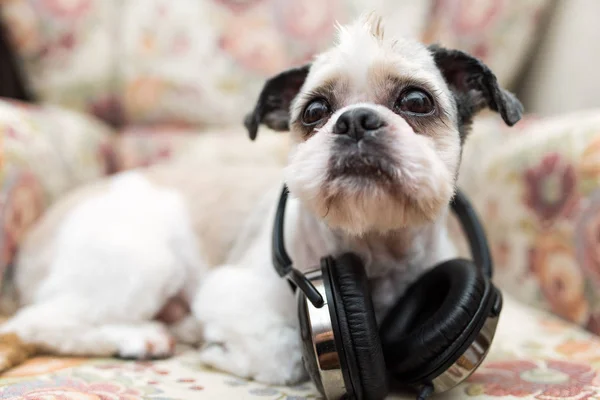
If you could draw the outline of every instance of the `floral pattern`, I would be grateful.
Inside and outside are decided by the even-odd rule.
[[[120,2],[115,0],[5,0],[0,9],[0,16],[23,66],[25,78],[35,97],[45,103],[59,105],[82,111],[90,111],[91,104],[95,104],[108,96],[118,94],[117,78],[114,74],[118,51],[114,48],[117,36],[115,17]]]
[[[596,341],[583,339],[570,339],[566,340],[555,348],[556,352],[572,360],[587,362],[596,365],[600,360],[600,349],[597,345]]]
[[[574,325],[540,311],[523,305],[508,294],[504,296],[508,301],[504,307],[494,344],[488,357],[462,388],[467,397],[479,399],[497,399],[505,397],[511,398],[545,400],[572,399],[587,399],[596,398],[600,393],[600,339],[589,332],[578,328]],[[461,398],[456,392],[447,399]]]
[[[517,360],[513,361],[491,363],[487,364],[484,371],[475,373],[471,378],[471,382],[481,383],[481,387],[472,386],[470,392],[477,390],[484,394],[495,397],[509,396],[522,397],[533,395],[535,399],[545,400],[556,399],[564,399],[568,398],[581,400],[588,399],[598,391],[591,387],[596,373],[590,365],[556,360],[530,361]]]
[[[0,285],[5,268],[12,260],[21,242],[28,230],[58,196],[88,180],[104,175],[114,169],[111,130],[92,118],[50,106],[42,107],[0,100]]]
[[[114,0],[11,0],[5,2],[0,12],[27,73],[31,88],[41,100],[97,115],[113,126],[121,128],[126,124],[160,124],[183,123],[196,126],[240,124],[249,108],[248,100],[256,97],[265,79],[283,69],[310,61],[315,54],[331,44],[335,36],[335,22],[344,23],[374,8],[387,16],[391,27],[411,26],[406,34],[428,41],[437,41],[469,51],[489,63],[502,83],[508,85],[522,65],[537,33],[539,16],[551,5],[551,0],[534,0],[523,3],[491,0],[424,0],[417,3],[409,0],[384,0],[375,5],[369,0],[214,0],[169,2],[165,0],[136,0],[125,2]]]
[[[200,394],[203,398],[272,399],[314,399],[318,398],[312,385],[308,382],[291,387],[278,387],[262,385],[255,382],[234,377],[220,372],[207,369],[197,361],[197,353],[192,349],[186,348],[176,356],[167,360],[148,362],[125,361],[106,359],[78,359],[45,357],[33,358],[0,376],[0,398],[14,400],[18,399],[29,400],[45,399],[50,400],[174,400],[197,398]]]
[[[587,208],[583,210],[576,224],[575,242],[576,244],[578,259],[587,275],[595,281],[597,285],[600,285],[600,245],[599,241],[600,225],[600,188],[590,194]]]
[[[544,156],[539,165],[526,170],[524,178],[526,185],[526,195],[525,202],[529,207],[535,211],[539,219],[545,223],[549,223],[555,218],[561,215],[570,216],[574,208],[578,203],[576,187],[577,183],[577,176],[572,165],[562,162],[561,157],[559,153],[552,153]]]
[[[201,398],[214,399],[248,399],[297,400],[322,399],[311,382],[305,382],[289,387],[271,386],[233,376],[208,368],[201,364],[196,349],[180,346],[175,357],[153,361],[127,361],[115,359],[94,359],[44,356],[30,359],[0,376],[0,399],[47,400],[176,400]],[[542,311],[525,306],[507,294],[497,332],[490,353],[480,368],[465,382],[456,388],[437,397],[447,400],[491,400],[506,397],[535,400],[590,399],[600,395],[600,339],[588,332]],[[414,395],[403,393],[391,393],[390,400],[414,400]]]
[[[600,128],[600,112],[591,111],[530,121],[517,132],[508,132],[507,128],[474,131],[473,142],[467,140],[459,184],[466,191],[481,214],[494,257],[498,284],[525,302],[547,309],[566,319],[600,334],[600,257],[598,240],[600,229],[600,192],[598,185],[600,154],[599,136]],[[498,125],[503,123],[496,119]]]
[[[535,242],[530,252],[529,264],[534,277],[538,280],[543,295],[549,303],[551,310],[560,316],[574,322],[581,324],[585,323],[589,317],[588,301],[585,297],[584,277],[580,268],[574,257],[572,247],[567,244],[568,240],[556,234],[542,234],[535,238]],[[502,259],[498,259],[499,264],[506,261]]]
[[[255,98],[265,78],[286,67],[304,63],[334,39],[333,21],[347,22],[372,3],[365,0],[338,0],[317,4],[315,0],[211,0],[196,2],[89,0],[5,0],[0,11],[34,92],[47,106],[0,101],[0,162],[1,242],[0,279],[28,228],[58,196],[71,188],[114,171],[150,165],[178,156],[189,146],[191,137],[211,126],[240,126],[250,98]],[[484,365],[465,383],[443,397],[447,399],[516,397],[526,399],[591,399],[600,396],[600,340],[589,331],[600,334],[600,234],[600,112],[547,119],[527,117],[514,128],[505,128],[496,116],[479,119],[465,147],[459,184],[472,199],[485,224],[496,267],[495,279],[505,294],[505,306],[493,348]],[[271,387],[204,368],[193,349],[184,348],[172,359],[149,362],[72,358],[36,357],[0,376],[0,399],[48,399],[159,400],[197,398],[199,393],[208,398],[319,399],[310,382],[294,387]],[[472,52],[490,65],[503,85],[510,85],[536,37],[537,21],[552,2],[539,0],[522,3],[502,1],[432,0],[419,3],[432,14],[423,13],[423,32],[412,32],[415,36]],[[387,3],[400,11],[409,3],[393,1]],[[457,238],[461,236],[455,221],[449,226]],[[396,25],[404,25],[403,12],[397,12]],[[118,131],[84,114],[96,116]],[[561,319],[528,305],[551,311]]]
[[[128,388],[120,384],[109,382],[95,382],[89,383],[82,380],[69,378],[59,378],[44,382],[35,382],[38,384],[17,384],[13,385],[6,390],[2,398],[8,400],[36,400],[40,399],[73,400],[94,400],[98,399],[115,400],[143,400],[145,397],[141,391],[133,388]]]

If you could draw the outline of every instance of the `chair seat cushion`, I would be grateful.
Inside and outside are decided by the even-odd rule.
[[[176,357],[160,361],[142,362],[101,359],[42,357],[32,359],[0,376],[0,398],[13,400],[20,399],[29,400],[41,398],[84,399],[97,397],[133,400],[144,399],[297,399],[318,398],[317,392],[309,381],[293,387],[277,387],[246,380],[207,368],[199,362],[197,354],[192,348],[180,347]],[[444,400],[517,398],[522,399],[589,399],[600,394],[600,339],[585,330],[538,310],[523,305],[507,295],[498,330],[490,354],[482,366],[463,385],[435,398]],[[390,398],[398,400],[415,399],[411,394],[395,394]]]

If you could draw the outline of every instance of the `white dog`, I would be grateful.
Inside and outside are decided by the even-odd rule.
[[[121,174],[76,191],[53,207],[32,232],[20,252],[14,277],[19,309],[0,331],[15,333],[24,341],[58,353],[142,358],[172,355],[174,342],[202,343],[201,360],[212,366],[246,378],[282,385],[304,379],[294,298],[288,285],[272,268],[270,242],[274,212],[283,181],[292,193],[286,212],[286,245],[296,268],[306,270],[315,267],[323,255],[352,251],[362,256],[371,284],[378,319],[414,279],[427,268],[456,255],[444,226],[460,163],[462,146],[474,114],[486,107],[498,112],[509,126],[521,119],[522,106],[514,96],[499,87],[494,75],[484,64],[462,52],[386,36],[380,19],[370,15],[340,29],[337,44],[305,66],[284,72],[268,80],[245,124],[253,140],[260,125],[291,132],[277,135],[292,143],[285,169],[276,162],[251,163],[181,162]],[[240,154],[260,146],[260,141],[232,152]],[[223,139],[223,147],[236,146]]]

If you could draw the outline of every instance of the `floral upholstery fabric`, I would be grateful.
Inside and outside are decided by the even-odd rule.
[[[358,14],[351,1],[271,0],[241,2],[235,1],[186,1],[170,2],[162,0],[129,1],[123,10],[123,58],[120,71],[123,91],[122,104],[127,120],[137,123],[185,122],[196,125],[215,125],[240,124],[245,113],[251,110],[252,104],[266,78],[286,68],[308,62],[315,53],[329,44],[335,35],[335,17],[343,21]]]
[[[111,121],[117,120],[118,116],[111,100],[118,90],[115,79],[115,70],[118,53],[114,45],[117,41],[119,15],[117,5],[121,2],[114,0],[76,0],[72,1],[58,0],[7,0],[2,2],[0,13],[12,40],[13,47],[20,57],[25,76],[35,96],[41,101],[87,111]]]
[[[538,21],[550,4],[549,0],[518,2],[487,0],[425,0],[417,2],[409,0],[338,0],[323,2],[315,0],[262,0],[244,1],[222,0],[135,0],[124,2],[113,0],[5,0],[0,10],[21,60],[34,93],[42,100],[93,114],[116,126],[127,124],[184,124],[199,127],[239,124],[255,99],[265,79],[285,68],[308,62],[313,55],[329,45],[335,35],[334,23],[351,21],[360,13],[374,9],[391,19],[386,28],[430,42],[437,42],[469,51],[488,62],[503,84],[510,84],[525,61],[539,26]]]
[[[87,181],[110,172],[111,164],[112,135],[110,130],[98,121],[80,114],[60,109],[53,106],[41,107],[0,100],[0,284],[5,266],[11,261],[24,234],[43,212],[60,194]]]
[[[221,134],[241,134],[241,122],[266,77],[286,67],[307,61],[334,37],[333,20],[347,21],[373,3],[365,0],[337,0],[324,3],[313,0],[185,0],[170,2],[163,0],[4,0],[0,9],[32,89],[45,106],[34,106],[0,101],[0,273],[11,260],[23,235],[50,203],[67,190],[99,176],[184,156],[191,145],[210,147],[208,143],[194,140],[226,125]],[[492,351],[483,366],[464,384],[439,399],[600,399],[600,338],[600,283],[599,229],[600,225],[600,110],[547,119],[529,116],[513,128],[505,128],[497,116],[479,119],[464,151],[460,185],[471,198],[484,221],[496,264],[495,282],[505,293],[506,303]],[[0,399],[228,399],[287,399],[318,398],[310,383],[288,388],[261,385],[201,367],[193,349],[182,347],[176,357],[161,361],[133,362],[110,359],[36,358],[0,376]],[[534,41],[539,20],[551,2],[547,0],[516,2],[488,0],[433,0],[420,2],[381,0],[377,4],[395,15],[397,26],[427,42],[438,42],[474,53],[490,65],[504,85],[512,84]],[[112,129],[88,115],[92,114],[120,129]],[[462,252],[467,251],[463,241],[457,240]],[[58,106],[83,111],[76,114]]]
[[[600,380],[599,369],[600,341],[596,335],[537,309],[526,306],[514,299],[507,291],[503,289],[505,302],[496,335],[490,353],[480,368],[462,386],[463,393],[461,398],[459,389],[442,398],[457,398],[496,399],[506,397],[511,398],[544,400],[565,399],[595,399],[600,393]]]
[[[293,387],[273,387],[235,377],[205,367],[199,362],[195,349],[180,347],[175,357],[164,360],[139,362],[104,359],[41,357],[34,358],[0,376],[0,398],[10,400],[76,400],[85,399],[132,400],[153,399],[157,400],[204,399],[278,399],[295,400],[320,398],[310,381]],[[480,368],[462,385],[435,398],[442,400],[491,400],[509,397],[526,400],[593,399],[600,395],[600,339],[586,331],[541,311],[524,306],[509,296],[505,296],[505,305],[490,353]],[[396,393],[388,398],[395,400],[412,400],[415,396],[408,393]]]
[[[494,256],[497,283],[522,301],[549,310],[600,335],[600,244],[598,240],[600,227],[600,110],[542,119],[529,118],[520,128],[502,128],[498,119],[481,121],[465,148],[463,169],[459,184],[469,195],[483,219]]]
[[[484,61],[492,70],[502,85],[511,87],[520,72],[523,65],[540,29],[540,22],[550,9],[551,1],[545,0],[512,1],[478,0],[433,0],[430,17],[422,36],[424,42],[437,42],[451,48],[457,48],[468,52]]]

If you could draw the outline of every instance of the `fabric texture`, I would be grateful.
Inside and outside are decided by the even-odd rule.
[[[379,9],[393,21],[389,29],[467,51],[485,60],[504,85],[514,85],[537,37],[539,22],[552,2],[548,0],[517,2],[489,0],[376,0],[336,0],[323,3],[312,0],[130,0],[4,0],[0,12],[28,85],[42,106],[0,100],[0,273],[11,261],[24,234],[51,203],[67,190],[104,175],[186,156],[194,146],[211,158],[209,133],[242,135],[242,122],[266,77],[287,67],[305,63],[335,37],[333,21],[347,22],[367,7]],[[482,367],[464,384],[439,399],[495,399],[506,397],[543,400],[599,398],[600,390],[600,338],[600,283],[599,229],[600,225],[600,110],[546,119],[528,116],[513,128],[506,128],[496,115],[479,119],[464,150],[460,184],[484,219],[496,266],[495,283],[504,291],[506,302],[492,350]],[[160,361],[136,362],[105,359],[38,357],[0,376],[0,399],[125,399],[298,399],[319,397],[309,382],[295,387],[270,387],[201,367],[195,350],[181,346],[176,357]],[[455,220],[450,219],[452,234],[463,253],[468,252]],[[275,143],[272,150],[283,161],[285,148]]]
[[[523,302],[549,310],[566,319],[600,334],[600,258],[598,254],[600,225],[600,109],[541,119],[531,118],[515,128],[503,128],[499,119],[481,120],[464,150],[463,169],[459,181],[483,219],[495,262],[495,280],[499,286],[510,292]]]
[[[593,0],[577,0],[573,1],[555,1],[555,10],[552,15],[536,49],[535,55],[531,61],[531,66],[521,80],[523,84],[520,90],[520,97],[527,105],[529,109],[534,110],[537,114],[547,116],[575,111],[581,109],[600,108],[600,80],[596,79],[596,67],[600,62],[600,53],[597,49],[597,45],[600,40],[600,31],[597,27],[597,15],[600,15],[600,2]]]
[[[547,0],[529,0],[524,2],[487,0],[433,0],[430,17],[422,36],[424,42],[437,42],[447,47],[461,49],[481,59],[489,66],[503,86],[513,87],[522,67],[528,60],[528,54],[535,43],[541,27],[540,22],[551,9],[552,2]]]
[[[36,357],[0,376],[0,398],[8,400],[87,400],[97,399],[120,400],[233,399],[275,399],[295,400],[320,398],[312,383],[307,382],[291,387],[273,387],[234,377],[205,367],[199,362],[197,352],[187,347],[180,347],[176,356],[167,360],[140,362],[103,359]],[[436,397],[441,400],[493,400],[507,397],[526,400],[593,399],[600,395],[600,340],[594,335],[545,312],[526,306],[506,295],[505,304],[490,353],[482,365],[467,381],[451,391]],[[388,398],[395,400],[414,400],[414,394],[394,394]]]
[[[101,116],[107,121],[116,122],[119,118],[111,100],[119,90],[115,78],[116,63],[119,55],[118,48],[115,44],[119,42],[119,1],[115,0],[10,0],[1,2],[0,13],[14,48],[18,55],[25,77],[34,97],[39,101],[67,107]]]
[[[221,0],[181,0],[176,2],[161,0],[9,0],[4,2],[0,11],[25,70],[32,90],[39,99],[96,115],[114,126],[122,127],[128,124],[184,124],[200,128],[241,124],[245,113],[249,111],[266,78],[284,69],[309,62],[316,53],[328,46],[335,37],[335,22],[344,23],[352,20],[360,13],[374,9],[387,17],[386,30],[466,50],[488,62],[503,84],[510,84],[526,60],[539,27],[538,20],[550,4],[550,0],[531,0],[523,3],[491,0],[425,0],[416,2],[409,0],[335,0],[324,2],[313,0],[261,0],[243,1]]]

